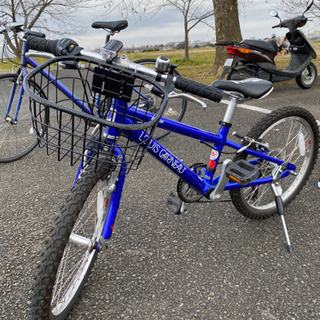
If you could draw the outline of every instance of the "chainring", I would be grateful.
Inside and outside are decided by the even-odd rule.
[[[182,179],[179,179],[177,186],[177,192],[179,196],[179,197],[182,201],[187,203],[198,202],[203,196],[203,195],[199,193],[187,183]],[[189,167],[194,172],[202,179],[205,172],[206,164],[200,163],[196,163]]]

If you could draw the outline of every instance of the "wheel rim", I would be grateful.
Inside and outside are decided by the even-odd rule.
[[[314,142],[313,133],[309,123],[300,117],[290,117],[278,121],[268,128],[259,138],[263,141],[267,141],[270,145],[271,151],[269,154],[274,157],[279,158],[287,162],[293,163],[296,167],[297,176],[291,175],[281,180],[280,183],[283,190],[282,197],[285,203],[293,196],[295,191],[302,182],[309,168],[313,153],[312,147]],[[254,209],[261,211],[266,211],[275,208],[274,194],[269,183],[255,187],[242,189],[242,196],[246,201],[247,205]],[[261,178],[269,176],[275,166],[268,162],[262,162],[260,168]]]
[[[310,67],[305,68],[302,73],[301,76],[301,78],[304,84],[307,86],[312,84],[315,78],[315,73],[312,67],[308,66]]]
[[[54,316],[61,314],[70,304],[74,298],[78,296],[80,288],[88,275],[88,272],[97,253],[95,247],[99,239],[101,232],[103,213],[109,203],[103,196],[104,193],[103,182],[99,181],[92,191],[82,209],[75,223],[70,236],[69,241],[65,248],[56,277],[55,284],[53,290],[51,302],[51,311]]]

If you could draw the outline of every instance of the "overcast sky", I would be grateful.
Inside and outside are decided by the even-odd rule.
[[[115,35],[115,37],[123,42],[126,47],[137,46],[149,44],[164,44],[173,41],[183,41],[184,37],[182,15],[173,11],[165,11],[152,18],[146,18],[141,21],[130,17],[128,18],[129,24],[128,28]],[[282,36],[286,34],[286,29],[272,29],[272,25],[278,24],[279,20],[269,16],[270,9],[274,8],[278,0],[269,0],[267,4],[265,0],[254,0],[254,4],[246,8],[245,12],[241,9],[240,17],[241,29],[243,38],[248,38],[252,37],[261,38],[270,37],[274,33],[278,36]],[[94,49],[102,46],[105,38],[105,32],[101,30],[97,30],[90,27],[92,22],[96,20],[113,20],[122,19],[120,15],[114,12],[110,15],[101,16],[101,8],[89,13],[88,11],[80,12],[78,17],[80,25],[84,26],[86,31],[80,35],[76,35],[72,36],[80,45],[88,49]],[[190,40],[211,41],[214,39],[214,31],[202,24],[190,32]],[[317,28],[317,25],[313,22],[304,27],[303,31],[307,33]],[[213,17],[211,20],[213,25]]]

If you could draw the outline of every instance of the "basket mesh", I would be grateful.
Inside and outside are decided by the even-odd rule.
[[[32,115],[34,129],[38,137],[39,147],[45,147],[48,155],[56,153],[59,161],[65,158],[70,158],[70,164],[73,165],[81,159],[83,165],[94,161],[97,167],[107,166],[115,162],[123,164],[126,172],[132,169],[137,169],[144,155],[157,123],[164,109],[167,96],[162,87],[148,78],[144,78],[107,65],[101,65],[92,61],[71,57],[66,58],[56,58],[51,60],[29,73],[25,80],[25,88],[30,98],[30,110]],[[153,99],[155,86],[157,94],[162,98]],[[39,86],[28,86],[35,81]]]

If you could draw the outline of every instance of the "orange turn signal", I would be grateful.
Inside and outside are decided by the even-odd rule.
[[[240,50],[241,53],[245,53],[245,54],[253,52],[251,50],[243,48],[237,48],[239,52]]]

